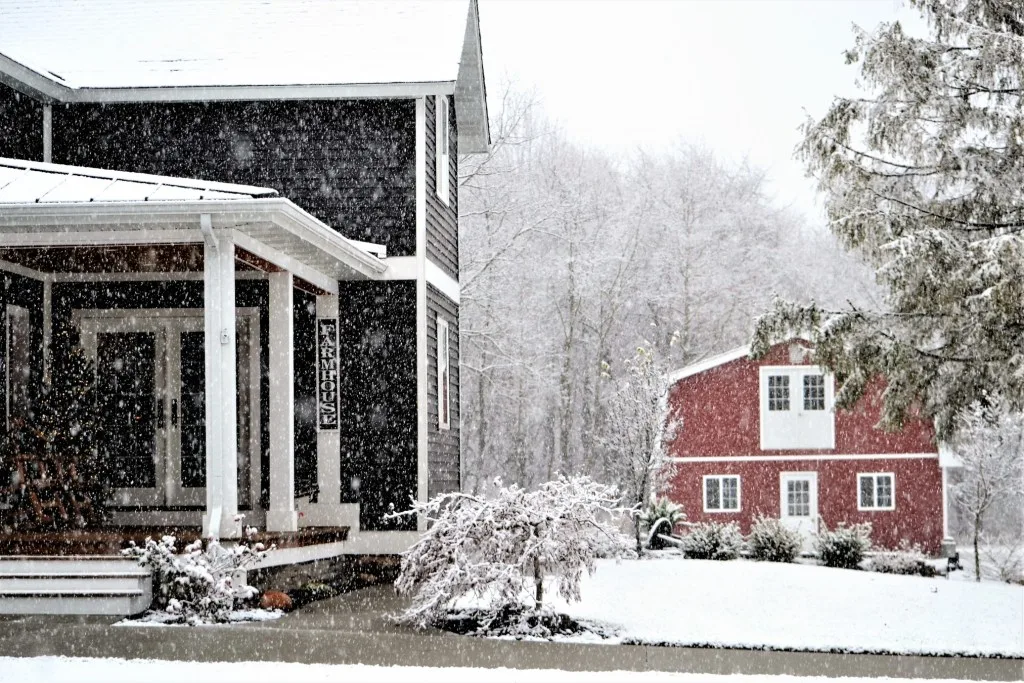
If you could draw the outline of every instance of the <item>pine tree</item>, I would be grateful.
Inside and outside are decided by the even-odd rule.
[[[909,36],[899,23],[884,24],[872,33],[857,31],[855,47],[846,53],[848,63],[858,63],[865,97],[837,98],[822,120],[808,122],[799,152],[825,198],[829,226],[848,249],[854,250],[876,268],[876,278],[888,293],[885,310],[868,310],[850,305],[837,311],[779,301],[758,321],[753,348],[754,356],[765,353],[773,342],[810,329],[819,362],[836,372],[842,383],[836,405],[851,408],[874,376],[883,375],[887,381],[881,426],[897,429],[917,406],[934,419],[939,438],[949,438],[973,403],[1000,395],[1015,411],[1024,408],[1024,134],[1024,6],[1017,0],[910,0],[928,21],[928,37]]]

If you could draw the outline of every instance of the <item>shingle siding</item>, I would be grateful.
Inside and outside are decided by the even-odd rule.
[[[426,222],[427,256],[450,276],[457,280],[459,275],[458,206],[458,158],[456,117],[453,98],[449,98],[449,113],[451,132],[449,139],[449,203],[447,207],[437,194],[436,157],[436,98],[427,97],[425,110],[426,154]]]
[[[35,100],[18,92],[6,85],[0,83],[0,157],[6,157],[37,161],[42,161],[43,149],[43,123],[42,104]]]
[[[427,287],[428,419],[428,494],[431,498],[439,493],[458,491],[461,487],[460,436],[461,413],[460,408],[460,383],[459,306],[428,283]],[[439,429],[438,413],[439,409],[438,388],[437,321],[439,316],[449,323],[450,379],[450,428],[446,430]]]
[[[361,101],[295,101],[132,104],[77,104],[53,107],[53,162],[237,183],[271,187],[347,237],[387,245],[389,255],[398,256],[415,254],[415,109],[414,100],[369,100]]]
[[[392,509],[401,511],[408,508],[417,491],[417,471],[416,281],[341,281],[339,285],[339,315],[341,483],[342,503],[360,503],[360,528],[369,530],[416,529],[416,518],[386,521],[382,517]]]

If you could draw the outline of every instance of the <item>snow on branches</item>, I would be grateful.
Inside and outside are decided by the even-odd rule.
[[[880,375],[888,380],[881,426],[897,429],[919,404],[927,417],[934,417],[939,439],[949,438],[959,427],[959,419],[986,390],[1002,394],[1016,410],[1024,408],[1024,225],[1024,88],[1021,14],[1019,0],[913,0],[928,23],[929,35],[909,35],[898,21],[882,25],[873,32],[859,31],[846,61],[858,64],[863,94],[837,98],[823,118],[807,123],[799,153],[824,196],[831,232],[876,269],[876,277],[887,293],[887,301],[875,311],[850,305],[839,311],[778,301],[770,313],[760,318],[753,348],[755,357],[795,333],[815,328],[816,359],[844,381],[836,405],[849,408],[862,396],[868,382]]]
[[[621,538],[614,525],[619,497],[618,489],[581,477],[560,477],[529,492],[515,485],[505,487],[495,479],[493,499],[455,492],[442,494],[426,502],[416,502],[411,510],[394,515],[423,515],[430,525],[421,539],[403,555],[401,573],[395,585],[398,594],[412,596],[412,604],[398,617],[399,621],[420,628],[442,621],[461,597],[479,601],[486,612],[495,616],[507,608],[529,609],[532,583],[532,608],[539,613],[544,605],[545,578],[556,579],[558,592],[565,600],[578,601],[583,570],[593,573],[597,556],[621,549]]]

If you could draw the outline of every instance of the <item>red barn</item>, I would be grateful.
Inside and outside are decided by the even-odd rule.
[[[853,410],[834,410],[835,378],[813,363],[813,353],[808,343],[796,340],[775,346],[762,360],[750,360],[747,346],[676,371],[669,394],[669,410],[680,426],[668,452],[675,467],[669,486],[669,497],[683,505],[689,521],[737,521],[745,534],[758,514],[777,518],[810,536],[823,524],[832,529],[839,523],[871,522],[875,545],[894,548],[904,540],[936,555],[949,535],[945,468],[954,464],[941,457],[929,422],[913,418],[896,434],[875,427],[879,420],[884,382],[875,383]]]

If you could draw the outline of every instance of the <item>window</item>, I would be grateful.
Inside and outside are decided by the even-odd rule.
[[[27,416],[28,411],[31,368],[31,329],[29,312],[26,308],[9,304],[6,308],[7,319],[6,334],[6,371],[7,421],[9,427],[13,420]]]
[[[803,402],[804,410],[808,410],[821,411],[825,410],[825,380],[823,374],[807,374],[803,376]]]
[[[438,403],[438,428],[445,430],[450,428],[450,343],[448,322],[439,316],[437,320],[437,361]]]
[[[768,409],[771,411],[788,411],[790,403],[789,388],[789,381],[790,379],[788,375],[770,375],[768,378]]]
[[[436,103],[435,120],[435,140],[436,146],[435,153],[436,161],[435,178],[436,194],[445,204],[449,204],[450,182],[450,125],[449,104],[447,96],[437,96],[435,99]]]
[[[866,473],[858,475],[858,510],[891,510],[895,508],[894,489],[894,473]]]
[[[740,510],[740,477],[735,475],[708,475],[703,478],[704,486],[704,512],[731,512]]]

